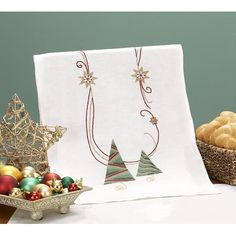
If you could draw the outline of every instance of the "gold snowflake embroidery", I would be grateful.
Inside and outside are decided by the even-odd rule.
[[[153,117],[150,118],[150,122],[154,125],[157,125],[158,119],[157,118],[153,116]]]
[[[87,73],[85,70],[83,73],[83,76],[79,76],[79,77],[81,80],[80,84],[85,84],[86,88],[92,85],[92,84],[96,85],[95,84],[94,80],[98,78],[93,76],[93,72]]]
[[[136,82],[145,82],[146,79],[150,79],[149,78],[147,75],[149,71],[145,71],[144,72],[143,67],[139,68],[138,70],[134,69],[134,72],[136,72],[132,75],[130,75],[136,79]]]

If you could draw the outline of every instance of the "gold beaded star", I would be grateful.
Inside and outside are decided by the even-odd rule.
[[[62,137],[66,130],[66,129],[60,126],[51,127],[41,125],[35,122],[30,118],[29,114],[25,108],[24,104],[19,98],[16,93],[9,102],[7,111],[0,123],[0,157],[3,158],[3,157],[7,159],[6,164],[12,165],[21,169],[30,164],[32,166],[42,175],[49,171],[49,167],[47,157],[47,150],[53,145]]]
[[[153,125],[157,125],[158,119],[156,117],[152,116],[150,119],[150,121]]]
[[[81,80],[80,84],[85,84],[86,88],[92,85],[93,84],[95,85],[94,79],[95,80],[98,78],[93,76],[93,72],[88,72],[84,71],[83,74],[83,76],[79,76],[79,77]]]
[[[136,72],[132,75],[130,75],[136,79],[135,81],[138,82],[145,82],[146,79],[150,79],[149,78],[147,75],[149,71],[144,71],[143,67],[139,68],[138,70],[134,69],[134,72]]]

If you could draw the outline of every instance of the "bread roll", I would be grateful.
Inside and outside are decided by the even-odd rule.
[[[215,142],[216,146],[223,148],[225,148],[226,144],[226,142],[230,137],[230,135],[226,134],[222,134],[215,137]]]
[[[196,129],[196,135],[197,139],[202,140],[203,140],[203,136],[206,126],[208,126],[208,124],[204,124],[200,126]]]
[[[223,125],[229,123],[231,120],[232,119],[226,116],[219,116],[214,119],[215,120],[221,123],[221,125]]]
[[[223,148],[236,150],[236,114],[233,112],[229,111],[225,111],[219,114],[221,115],[217,117],[212,121],[210,123],[204,124],[200,126],[196,129],[196,135],[197,139],[204,141],[206,143],[214,145]]]
[[[215,142],[218,147],[220,147],[228,149],[236,149],[236,139],[233,137],[227,134],[222,134],[220,135],[215,138]]]
[[[210,140],[211,136],[215,130],[221,126],[220,122],[214,120],[208,124],[205,128],[203,134],[203,141],[207,143],[210,143]]]
[[[220,113],[220,116],[229,117],[234,118],[236,115],[234,112],[230,111],[224,111]]]

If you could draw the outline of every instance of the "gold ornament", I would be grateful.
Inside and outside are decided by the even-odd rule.
[[[24,168],[22,172],[21,172],[24,178],[33,177],[34,177],[35,170],[28,169]]]
[[[36,191],[40,193],[41,193],[42,197],[42,198],[46,198],[47,197],[52,196],[52,191],[49,186],[48,186],[44,184],[38,184],[34,186],[32,190],[32,191]]]
[[[9,196],[17,198],[21,198],[21,199],[25,198],[25,194],[21,191],[22,190],[18,188],[14,188],[10,191]]]
[[[29,114],[25,108],[24,104],[19,98],[16,93],[9,102],[8,108],[6,114],[4,115],[3,120],[0,124],[0,156],[7,157],[7,164],[9,165],[16,166],[20,169],[22,169],[30,163],[34,166],[37,166],[37,172],[42,175],[46,174],[49,170],[49,167],[47,157],[47,150],[53,145],[62,137],[66,130],[65,128],[58,126],[54,127],[44,126],[39,124],[35,122],[30,118]]]
[[[16,167],[8,165],[5,165],[1,167],[0,170],[0,176],[4,175],[8,175],[13,177],[14,178],[19,182],[22,178],[23,177],[22,174]]]
[[[26,168],[25,166],[23,170],[27,170],[32,172],[33,173],[37,171],[32,167],[30,166],[26,166]]]
[[[65,194],[69,192],[68,189],[69,188],[65,188],[62,190],[62,194]]]
[[[61,193],[63,190],[63,185],[61,181],[62,180],[58,180],[54,178],[54,179],[51,180],[47,182],[47,183],[52,191],[55,193]]]
[[[36,174],[36,170],[32,167],[30,166],[26,166],[26,168],[25,166],[22,172],[22,174],[24,178],[31,177],[35,177],[34,174],[35,172]]]
[[[32,172],[28,170],[23,170],[22,172],[23,178],[34,177]]]
[[[36,172],[34,174],[33,172],[33,177],[36,178],[41,177],[41,175]]]
[[[83,188],[83,178],[78,179],[80,180],[75,180],[75,184],[77,185],[79,191],[80,190]]]

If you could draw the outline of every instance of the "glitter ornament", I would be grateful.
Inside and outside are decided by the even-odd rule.
[[[9,193],[9,196],[17,198],[19,198],[23,199],[25,196],[23,195],[25,195],[21,189],[19,188],[14,187],[14,189],[13,187]]]
[[[68,186],[68,190],[69,192],[76,191],[78,190],[78,186],[74,183],[72,183]]]
[[[54,179],[52,180],[47,182],[47,183],[54,194],[55,193],[61,193],[63,189],[63,185],[61,181],[62,180],[58,180]]]
[[[35,201],[41,199],[42,197],[41,193],[36,191],[34,191],[30,193],[27,195],[27,200],[31,201]]]

